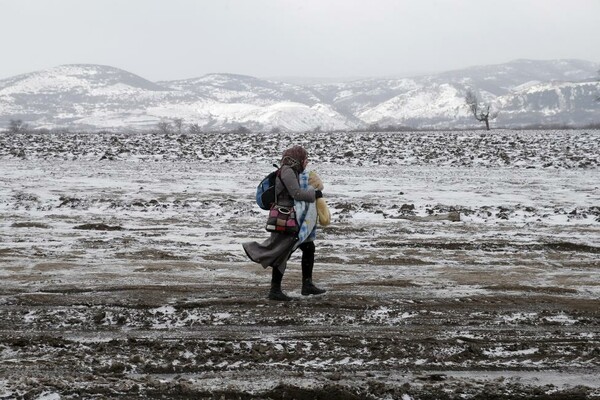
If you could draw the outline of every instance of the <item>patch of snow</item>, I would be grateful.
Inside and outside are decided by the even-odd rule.
[[[61,398],[60,394],[59,394],[55,392],[50,392],[47,391],[43,392],[34,399],[39,400],[60,400]]]

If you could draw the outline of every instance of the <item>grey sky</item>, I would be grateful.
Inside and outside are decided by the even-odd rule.
[[[0,0],[0,44],[4,55],[0,64],[0,79],[18,74],[70,63],[88,63],[109,65],[127,70],[150,80],[166,80],[197,77],[212,72],[238,73],[262,77],[298,76],[335,78],[376,76],[398,76],[447,70],[476,65],[500,63],[519,58],[545,59],[574,58],[600,62],[600,0],[278,0]]]

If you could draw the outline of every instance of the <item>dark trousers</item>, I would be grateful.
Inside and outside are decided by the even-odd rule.
[[[312,274],[314,263],[315,249],[315,245],[313,241],[312,241],[302,243],[299,247],[302,251],[302,259],[301,263],[302,269],[302,278],[303,282],[308,280],[312,280]],[[278,268],[272,268],[272,284],[280,286],[282,281],[283,275]]]

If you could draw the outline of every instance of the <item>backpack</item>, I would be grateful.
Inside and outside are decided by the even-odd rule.
[[[272,165],[278,169],[268,174],[259,184],[256,191],[256,202],[261,209],[265,210],[269,210],[271,206],[275,201],[275,187],[276,179],[279,174],[280,168],[274,164]]]

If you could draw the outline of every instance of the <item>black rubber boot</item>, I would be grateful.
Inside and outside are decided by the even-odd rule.
[[[315,248],[314,242],[306,242],[299,246],[303,252],[301,266],[302,264],[302,287],[301,294],[306,296],[309,295],[317,295],[325,293],[326,291],[315,286],[312,281],[312,273],[314,264],[314,260]]]
[[[305,296],[310,295],[319,295],[327,292],[325,289],[321,289],[314,285],[312,281],[312,279],[304,279],[303,282],[302,287],[301,294]]]
[[[293,299],[281,291],[281,284],[283,275],[277,267],[273,267],[271,284],[271,288],[269,292],[268,299],[278,301],[290,301]]]
[[[268,299],[270,300],[279,301],[290,301],[293,299],[284,293],[283,293],[280,286],[276,286],[272,285],[268,295]]]

